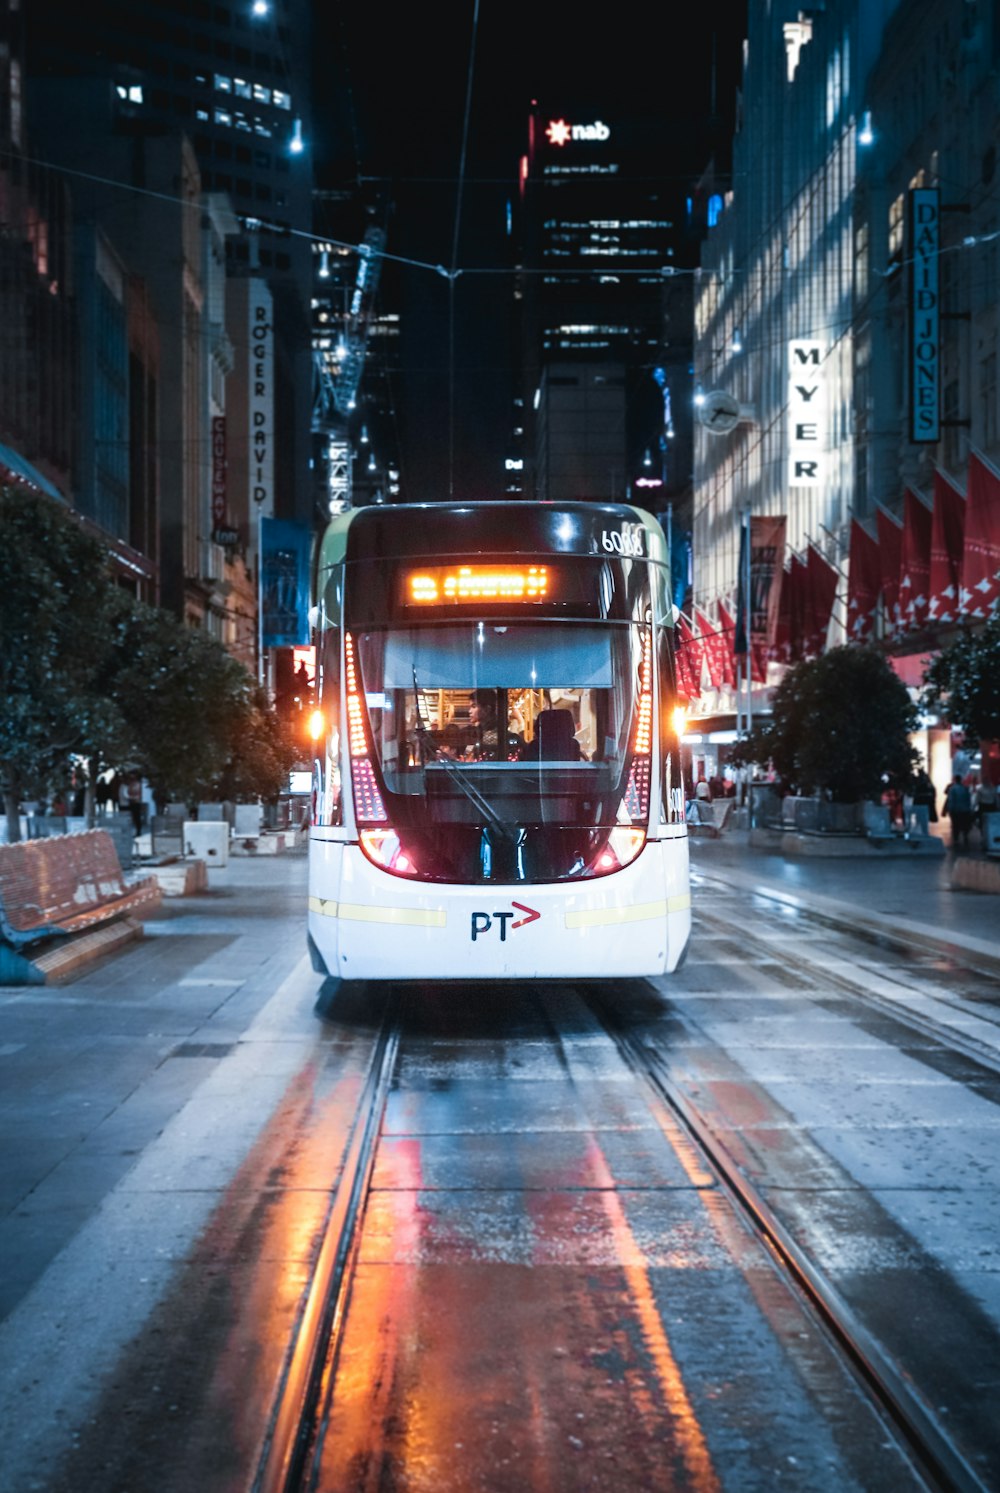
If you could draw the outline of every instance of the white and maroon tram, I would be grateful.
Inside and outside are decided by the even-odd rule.
[[[323,540],[318,569],[318,718],[309,855],[309,946],[316,969],[342,979],[445,980],[648,976],[673,971],[684,953],[690,932],[689,859],[674,711],[673,623],[665,540],[657,521],[636,507],[585,503],[484,502],[368,507],[332,520]]]

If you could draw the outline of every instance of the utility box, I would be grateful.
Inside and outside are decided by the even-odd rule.
[[[183,851],[186,856],[194,856],[204,859],[209,869],[227,865],[229,852],[229,825],[224,821],[185,821],[183,827]]]

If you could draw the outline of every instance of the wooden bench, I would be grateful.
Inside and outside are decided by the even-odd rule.
[[[158,907],[162,894],[158,882],[152,877],[126,884],[112,837],[107,831],[95,830],[78,834],[0,845],[0,941],[15,949],[49,938],[83,932],[121,917],[141,907]]]

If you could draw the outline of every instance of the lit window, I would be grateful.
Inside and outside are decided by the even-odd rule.
[[[228,93],[232,93],[232,80],[226,76],[216,74],[214,78],[214,85],[216,90]]]
[[[271,103],[271,89],[258,83],[253,84],[253,96],[255,101],[267,104]]]
[[[235,78],[234,83],[234,90],[237,96],[248,99],[252,98],[252,91],[250,83],[246,80],[239,78]]]
[[[195,112],[196,120],[203,122],[209,122],[209,115],[207,111],[199,108]]]
[[[231,113],[227,110],[219,108],[214,109],[214,122],[220,125],[231,126],[233,121]]]
[[[287,110],[291,110],[291,98],[289,94],[277,89],[273,89],[272,100],[274,105]]]
[[[270,128],[257,116],[254,117],[254,130],[256,134],[267,138],[271,138],[272,132]]]

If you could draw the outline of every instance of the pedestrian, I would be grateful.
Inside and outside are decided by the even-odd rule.
[[[125,806],[132,818],[136,838],[141,834],[143,826],[143,811],[142,788],[141,780],[137,774],[131,774],[126,780],[124,785],[125,795]]]
[[[956,773],[945,794],[943,813],[951,819],[952,827],[952,849],[957,851],[960,842],[963,849],[969,849],[969,836],[974,819],[971,793],[969,788],[963,781],[961,775]]]
[[[914,777],[911,789],[911,796],[913,805],[918,807],[922,805],[928,807],[928,821],[932,823],[939,821],[936,806],[936,791],[933,783],[925,768],[920,768]]]
[[[975,808],[980,836],[984,847],[986,843],[986,820],[989,816],[997,811],[998,805],[997,785],[990,779],[984,776],[978,787],[975,797]]]

